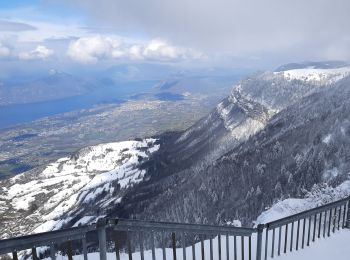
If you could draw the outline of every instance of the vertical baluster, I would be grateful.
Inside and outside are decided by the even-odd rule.
[[[166,252],[165,247],[166,241],[164,241],[164,239],[166,236],[165,232],[163,230],[162,235],[162,241],[163,239],[162,244],[162,250],[163,260],[166,260]]]
[[[284,249],[284,253],[286,253],[287,249],[287,244],[288,230],[288,224],[286,224],[285,227],[285,234]]]
[[[330,235],[331,228],[332,216],[332,209],[330,209],[329,214],[329,218],[328,229],[328,233],[327,234],[329,238]]]
[[[195,237],[193,238],[192,247],[192,260],[195,260],[196,258],[195,243]]]
[[[333,224],[332,222],[333,225],[332,232],[335,233],[336,224],[337,212],[337,207],[335,207],[334,210],[334,214],[332,220]]]
[[[18,260],[18,256],[16,251],[15,251],[13,252],[12,253],[12,259],[14,260]]]
[[[37,252],[35,247],[33,247],[32,250],[32,256],[33,260],[38,260]]]
[[[321,229],[322,217],[322,213],[324,212],[320,212],[319,216],[318,229],[318,238],[320,238]]]
[[[323,238],[325,238],[327,223],[327,211],[323,212],[325,213],[324,219],[323,232]]]
[[[309,220],[308,231],[307,246],[311,245],[310,244],[310,240],[311,226],[311,216],[309,216]]]
[[[305,235],[306,220],[306,218],[304,218],[303,221],[303,225],[302,240],[302,249],[304,249]]]
[[[56,254],[55,245],[53,244],[51,244],[50,249],[50,256],[51,260],[55,260],[56,258]],[[84,254],[84,260],[87,260],[87,258],[85,258],[85,252]],[[85,244],[86,242],[85,238],[84,237],[83,242],[85,239]],[[19,259],[15,259],[13,260],[17,260]],[[83,247],[84,249],[84,246]]]
[[[152,229],[151,234],[151,244],[152,250],[151,248],[152,252],[152,260],[156,260],[155,252],[155,248],[154,233]],[[175,256],[174,260],[176,260],[176,250],[175,252]],[[175,239],[175,232],[174,234],[174,241]]]
[[[345,226],[346,218],[346,204],[344,204],[343,207],[343,213],[342,228],[346,227]]]
[[[269,230],[270,229],[266,228],[265,239],[265,252],[264,259],[266,260],[267,259],[268,249],[268,236]]]
[[[242,260],[244,260],[245,253],[244,255],[245,252],[244,251],[245,246],[244,245],[244,236],[241,236],[241,252]]]
[[[291,230],[290,245],[290,252],[292,252],[293,246],[293,242],[294,228],[294,220],[292,223]]]
[[[204,245],[203,237],[201,237],[201,254],[202,260],[205,260],[205,256]]]
[[[346,217],[346,222],[345,226],[348,228],[350,228],[350,209],[349,211],[350,205],[350,199],[347,203],[347,208],[346,206],[347,210]]]
[[[99,256],[100,260],[107,260],[107,240],[106,233],[107,219],[103,218],[99,218],[96,224],[98,233],[98,238],[99,252]]]
[[[172,240],[173,256],[173,260],[176,260],[177,259],[176,254],[176,237],[175,232],[172,232]],[[156,259],[151,259],[154,260]]]
[[[221,234],[218,234],[218,256],[219,258],[217,259],[221,260]]]
[[[130,260],[132,260],[132,252],[131,243],[130,234],[128,231],[127,236],[127,242],[128,258]]]
[[[252,252],[251,247],[251,236],[248,237],[249,241],[248,239],[249,244],[248,242],[249,250],[249,260],[252,260],[252,254],[251,250]]]
[[[72,242],[70,241],[68,241],[67,244],[67,250],[68,256],[68,260],[73,260],[72,246]]]
[[[341,212],[341,206],[339,206],[338,215],[338,223],[337,224],[338,228],[337,226],[338,230],[340,230],[340,226]]]
[[[115,239],[114,243],[116,256],[116,260],[120,260],[120,252],[119,245],[117,241],[117,239]]]
[[[271,253],[271,257],[274,258],[274,252],[275,238],[275,228],[273,228],[272,233],[273,231],[272,236],[272,246]]]
[[[144,252],[143,237],[143,232],[139,232],[139,238],[140,252],[141,260],[144,260]]]
[[[185,232],[183,232],[182,235],[182,242],[183,256],[183,260],[186,260],[186,251],[185,236]]]
[[[213,260],[213,242],[211,237],[210,240],[210,260]]]
[[[162,252],[163,260],[166,260],[166,253],[165,246],[163,243],[162,248]]]
[[[226,234],[226,260],[230,260],[230,256],[229,258],[230,253],[229,250],[230,252],[229,247],[229,234]]]
[[[280,256],[281,244],[281,231],[282,227],[279,227],[279,231],[278,246],[278,256]]]
[[[234,237],[234,260],[237,260],[237,239],[235,238],[237,238],[235,234]]]
[[[300,219],[298,219],[297,225],[297,229],[296,244],[296,250],[298,250],[299,242],[299,237],[300,223]]]
[[[316,231],[317,218],[317,214],[315,214],[314,217],[313,231],[313,235],[312,242],[314,242],[315,241]]]
[[[256,248],[256,260],[261,260],[262,258],[262,241],[264,228],[265,226],[267,231],[269,229],[269,225],[259,224],[257,226],[257,232],[256,239],[257,243]]]

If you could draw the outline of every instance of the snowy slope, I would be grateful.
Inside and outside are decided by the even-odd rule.
[[[344,78],[350,74],[350,67],[345,67],[329,69],[322,69],[312,66],[307,68],[287,70],[279,72],[274,72],[275,75],[281,76],[285,79],[290,81],[293,80],[299,80],[309,82],[326,84],[330,84],[340,80]]]
[[[276,203],[268,209],[260,214],[256,221],[256,224],[262,224],[277,220],[288,216],[320,206],[328,203],[348,197],[350,194],[350,180],[346,180],[341,184],[335,187],[334,188],[324,184],[322,185],[314,185],[314,188],[309,192],[308,192],[304,198],[290,198],[282,200]]]
[[[229,96],[220,102],[210,114],[183,132],[175,143],[176,153],[193,160],[198,157],[200,162],[216,159],[265,127],[267,122],[271,117],[287,107],[316,92],[321,91],[327,87],[331,87],[336,83],[350,74],[350,66],[345,65],[333,67],[329,64],[326,66],[317,65],[311,66],[300,64],[298,69],[286,69],[273,72],[266,72],[252,76],[240,82],[234,86]]]
[[[33,232],[41,232],[60,228],[75,216],[70,213],[89,206],[89,204],[97,200],[100,204],[101,216],[104,208],[117,204],[123,199],[120,192],[143,180],[146,171],[138,169],[139,164],[148,158],[151,154],[160,148],[155,139],[145,139],[141,141],[129,141],[103,144],[84,148],[69,158],[62,158],[49,165],[41,172],[37,174],[31,174],[25,173],[1,183],[0,205],[7,205],[0,208],[0,214],[20,218],[16,221],[11,220],[1,227],[2,238],[8,236],[10,231],[17,234]],[[97,216],[86,216],[75,224],[91,222],[96,219]]]

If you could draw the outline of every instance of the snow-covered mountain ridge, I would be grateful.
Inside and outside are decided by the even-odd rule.
[[[349,75],[350,75],[350,67],[344,67],[329,69],[322,69],[316,68],[313,66],[301,69],[297,69],[287,70],[279,72],[274,72],[275,75],[280,76],[289,81],[294,80],[299,80],[309,82],[326,84],[330,84],[335,82]]]
[[[350,67],[346,64],[326,64],[320,63],[312,64],[302,64],[282,67],[277,71],[273,72],[269,71],[254,75],[243,80],[234,86],[229,96],[220,102],[212,112],[206,117],[199,121],[180,135],[176,142],[176,149],[181,156],[188,154],[192,162],[196,157],[200,158],[200,162],[217,158],[258,132],[264,128],[269,119],[280,111],[300,100],[305,97],[309,96],[326,88],[332,88],[332,86],[348,75],[350,75]],[[321,80],[310,80],[310,77],[318,78]],[[203,160],[201,153],[205,152],[205,160]],[[291,76],[283,76],[286,75],[292,75],[295,80],[291,80]]]
[[[17,230],[17,235],[23,232],[40,232],[57,229],[77,216],[76,208],[80,211],[83,207],[88,207],[90,202],[99,199],[101,215],[104,207],[112,207],[122,200],[122,191],[143,180],[145,172],[137,167],[152,154],[160,148],[155,139],[145,139],[141,141],[129,141],[103,144],[84,148],[70,157],[62,158],[47,166],[43,171],[36,174],[22,174],[1,183],[0,204],[0,215],[9,215],[13,214],[13,218],[20,218],[14,224],[14,219],[5,223],[5,229],[2,233],[4,237]],[[97,217],[85,217],[83,222],[92,221]],[[22,218],[18,216],[19,211]],[[23,215],[28,216],[23,219]]]
[[[235,90],[207,117],[201,120],[182,134],[174,143],[164,146],[174,150],[164,162],[172,162],[161,169],[163,173],[170,168],[173,175],[165,181],[158,181],[147,187],[143,187],[142,193],[157,186],[159,199],[155,196],[147,200],[148,208],[132,213],[137,218],[151,218],[185,222],[218,223],[240,218],[243,225],[250,225],[263,210],[280,200],[292,197],[300,199],[305,196],[304,191],[310,191],[314,184],[328,183],[332,188],[348,180],[349,164],[349,118],[350,76],[328,86],[299,81],[288,81],[277,77],[272,80],[261,80],[261,75],[242,81],[239,91]],[[274,113],[267,118],[261,130],[249,135],[249,128],[245,128],[247,135],[240,140],[231,137],[233,132],[255,116],[248,108],[253,103],[264,108],[263,112],[275,108]],[[134,201],[128,208],[138,209],[140,204],[147,203]],[[225,121],[235,126],[229,131],[225,126]],[[166,206],[170,201],[173,206],[170,210]],[[179,168],[172,160],[186,163],[178,163]],[[227,118],[223,120],[220,109]],[[214,157],[207,156],[214,151]],[[265,108],[269,105],[270,109]]]

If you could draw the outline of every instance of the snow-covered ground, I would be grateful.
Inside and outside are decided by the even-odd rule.
[[[333,83],[349,75],[350,75],[350,67],[345,67],[329,69],[319,69],[312,67],[307,67],[309,68],[297,69],[287,70],[280,72],[274,72],[275,75],[281,75],[287,80],[299,80],[313,82],[328,83]]]
[[[285,255],[281,255],[280,257],[276,257],[276,259],[287,260],[311,260],[315,259],[320,260],[345,260],[349,259],[350,253],[349,240],[350,242],[350,230],[346,229],[336,233],[330,238],[322,239],[318,240],[302,250],[294,251]]]
[[[283,247],[282,245],[281,255],[277,256],[277,249],[273,259],[290,260],[310,260],[314,259],[321,260],[327,260],[331,259],[342,260],[349,260],[350,248],[348,244],[350,240],[350,230],[346,229],[342,229],[344,230],[338,231],[329,238],[322,238],[299,250],[295,251],[294,247],[292,252],[289,251],[289,246],[286,254],[283,253]],[[218,239],[217,237],[213,239],[213,260],[219,260],[218,249]],[[226,245],[226,236],[221,236],[221,247],[222,259],[226,259],[226,254],[227,250]],[[210,259],[210,241],[205,239],[204,244],[205,259]],[[233,259],[234,249],[234,238],[230,236],[229,239],[229,253],[230,259]],[[256,259],[256,236],[255,233],[252,237],[252,259]],[[237,237],[237,259],[242,259],[241,248],[241,241],[240,237]],[[200,243],[196,243],[195,247],[196,255],[196,259],[202,259]],[[171,248],[166,248],[166,260],[173,260],[173,252]],[[99,253],[95,252],[96,253],[88,253],[88,260],[99,260]],[[162,249],[158,248],[155,250],[156,256],[156,260],[163,260]],[[186,259],[192,260],[192,247],[186,247]],[[151,250],[145,250],[144,254],[145,260],[152,260],[152,254]],[[182,248],[177,248],[177,260],[184,260]],[[107,254],[107,260],[116,260],[116,255],[113,251]],[[245,238],[245,259],[248,259],[248,238]],[[141,260],[140,252],[135,252],[132,256],[132,260]],[[128,254],[124,252],[120,252],[120,260],[128,260]],[[65,260],[68,258],[57,253],[57,260]],[[83,255],[72,256],[74,260],[83,260]],[[269,250],[268,259],[272,259],[271,254]],[[263,246],[262,259],[264,259],[264,248]],[[271,246],[271,240],[269,245]],[[48,260],[51,258],[45,258]]]

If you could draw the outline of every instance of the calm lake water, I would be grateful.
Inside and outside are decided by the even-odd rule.
[[[106,89],[103,91],[96,92],[83,96],[71,97],[57,100],[34,103],[4,106],[0,106],[0,129],[11,127],[23,123],[29,122],[46,116],[50,116],[75,110],[83,109],[92,107],[96,105],[109,103],[120,104],[130,95],[138,92],[149,91],[156,82],[151,81],[147,82],[140,82],[124,84],[123,85],[113,89]]]

